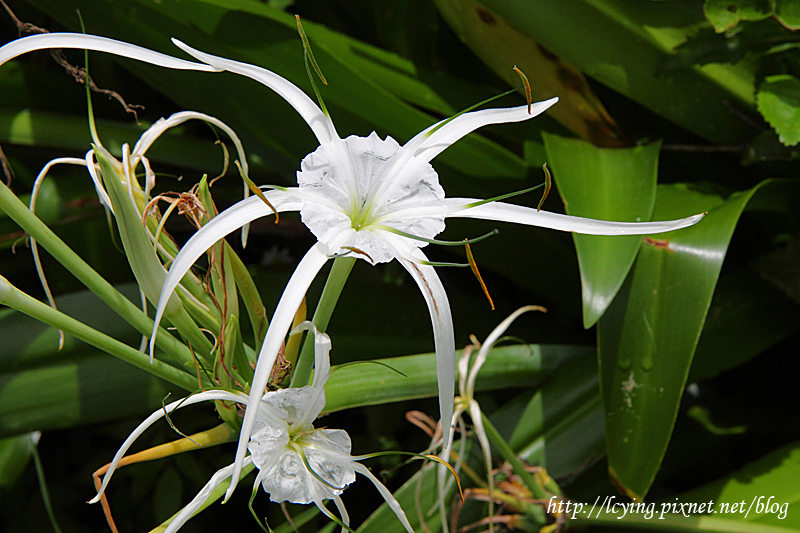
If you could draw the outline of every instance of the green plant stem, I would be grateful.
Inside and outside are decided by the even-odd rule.
[[[532,492],[534,499],[548,499],[550,496],[534,479],[532,475],[525,469],[524,465],[513,450],[495,428],[486,415],[481,414],[486,434],[492,445],[500,454],[504,459],[510,463],[515,472],[522,480],[525,485]]]
[[[141,334],[149,337],[153,329],[153,321],[86,263],[21,202],[5,184],[0,181],[0,208],[17,224],[32,237],[92,292]],[[190,350],[161,327],[156,343],[159,348],[177,360],[192,363],[193,359]]]
[[[56,520],[47,486],[44,470],[38,451],[38,437],[39,433],[31,434],[29,443],[31,450],[31,454],[33,459],[43,501],[49,519],[55,533],[61,533],[61,530]]]
[[[81,322],[62,313],[39,301],[13,286],[4,278],[0,275],[0,303],[71,335],[116,357],[186,390],[191,391],[197,390],[199,384],[192,375],[155,359],[151,365],[149,356],[86,325]]]
[[[312,319],[314,324],[318,331],[323,332],[327,329],[333,311],[356,259],[352,257],[337,257],[334,261],[323,291]],[[312,335],[307,335],[300,354],[296,363],[291,382],[291,387],[299,387],[304,386],[308,383],[311,372],[311,367],[314,360],[314,339]]]

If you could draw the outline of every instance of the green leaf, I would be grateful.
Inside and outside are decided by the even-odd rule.
[[[786,27],[791,30],[796,30],[800,29],[800,6],[795,0],[771,0],[776,18]]]
[[[705,16],[714,27],[716,32],[721,33],[734,27],[742,20],[761,20],[770,16],[772,10],[768,0],[706,0],[703,9]]]
[[[595,219],[632,222],[650,220],[655,202],[657,172],[660,142],[628,149],[602,149],[583,141],[568,139],[544,133],[545,147],[567,214]],[[573,234],[581,276],[584,327],[589,328],[597,322],[611,303],[626,277],[642,243],[641,236],[594,236]]]
[[[744,363],[770,347],[785,339],[800,329],[800,307],[760,276],[754,276],[750,269],[720,277],[696,351],[687,382],[690,383],[713,376]]]
[[[31,460],[33,448],[32,441],[32,433],[29,433],[0,439],[0,491],[11,489],[23,472]]]
[[[751,126],[732,114],[728,107],[733,104],[749,110],[753,107],[754,74],[751,65],[709,65],[699,68],[684,68],[663,76],[658,67],[672,55],[674,50],[705,21],[699,9],[680,2],[622,2],[610,0],[540,0],[534,3],[523,0],[482,0],[485,5],[508,20],[513,20],[516,27],[552,52],[587,75],[700,136],[718,143],[737,143],[750,138],[755,132]]]
[[[438,392],[434,353],[381,359],[381,365],[366,363],[347,366],[333,373],[326,385],[326,413],[364,405],[374,405],[403,400],[437,396]],[[492,350],[477,379],[476,390],[489,390],[502,388],[531,386],[548,376],[566,361],[588,352],[586,347],[550,345],[523,345],[496,348]],[[457,350],[456,357],[461,353]]]
[[[743,512],[728,513],[727,517],[737,521],[790,528],[794,531],[800,530],[800,487],[797,482],[800,477],[800,443],[795,442],[780,448],[749,464],[727,477],[678,496],[677,501],[684,502],[714,501],[717,512],[725,505],[729,510],[732,505],[745,503]]]
[[[602,403],[600,397],[595,359],[588,354],[564,365],[537,390],[526,393],[492,416],[500,431],[510,435],[508,442],[524,461],[546,468],[549,475],[555,478],[573,475],[601,458],[605,453]],[[513,430],[502,431],[504,426]]]
[[[767,76],[760,86],[756,97],[758,109],[766,120],[771,124],[778,134],[781,142],[786,146],[794,146],[800,142],[800,80],[790,75]]]
[[[659,187],[654,216],[655,220],[670,219],[708,210],[706,218],[693,227],[651,237],[642,248],[635,264],[617,297],[599,323],[598,346],[601,386],[606,417],[606,438],[611,478],[632,498],[643,498],[651,485],[669,441],[683,389],[730,239],[739,217],[750,198],[769,181],[765,181],[750,190],[733,194],[726,200],[679,185]]]
[[[616,125],[579,71],[538,45],[534,40],[522,33],[512,24],[474,0],[434,0],[436,6],[448,24],[464,43],[490,68],[511,87],[518,87],[520,80],[512,66],[535,76],[535,82],[532,87],[532,100],[537,101],[557,95],[561,102],[548,110],[548,114],[582,138],[602,146],[617,146],[620,142],[620,135]]]
[[[748,56],[755,57],[795,48],[799,45],[798,36],[791,33],[773,20],[766,20],[761,22],[748,24],[731,33],[721,34],[715,32],[710,28],[702,28],[674,49],[675,55],[663,61],[659,66],[659,73],[673,72],[695,65],[707,65],[715,63],[738,63]]]
[[[170,390],[180,393],[180,389],[67,335],[63,350],[59,351],[57,331],[27,316],[7,310],[0,315],[0,335],[4,340],[4,347],[0,354],[0,436],[13,435],[34,430],[44,431],[145,414],[157,408]],[[131,343],[139,343],[140,336],[93,295],[87,291],[56,298],[57,304],[61,310],[106,334]],[[124,291],[132,296],[136,293],[129,285]]]

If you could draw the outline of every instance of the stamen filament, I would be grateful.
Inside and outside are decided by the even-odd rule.
[[[531,192],[545,185],[546,184],[540,184],[527,189],[525,189],[509,193],[495,197],[468,204],[463,207],[464,209],[471,208],[490,203],[521,195],[526,193]]]
[[[472,111],[483,105],[508,95],[515,92],[519,88],[515,88],[491,97],[473,105],[448,118],[437,125],[425,134],[426,137],[429,137],[438,130],[454,119],[462,115]]]
[[[311,83],[314,92],[319,102],[321,110],[326,117],[330,116],[326,106],[315,82],[311,70],[312,67],[320,78],[324,85],[327,85],[327,82],[321,71],[315,59],[308,39],[302,26],[299,15],[296,15],[298,30],[302,41],[304,52],[304,59],[308,77]]]
[[[499,230],[495,229],[488,233],[476,238],[470,239],[466,239],[459,241],[448,241],[435,239],[431,239],[407,233],[392,227],[383,225],[374,226],[374,228],[390,232],[404,237],[423,242],[445,246],[463,246],[465,243],[470,244],[478,243],[487,238],[498,234]]]
[[[279,213],[273,205],[269,201],[258,186],[255,185],[244,170],[240,162],[238,160],[234,162],[239,170],[241,176],[247,185],[250,190],[257,196],[272,210],[275,215],[275,224],[279,223]]]

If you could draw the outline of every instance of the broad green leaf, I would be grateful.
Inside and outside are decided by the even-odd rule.
[[[2,110],[0,112],[0,142],[28,146],[58,148],[65,155],[81,156],[91,148],[87,119],[30,109]],[[164,133],[146,154],[152,164],[162,163],[205,172],[222,170],[224,153],[221,148],[214,147],[211,141],[199,139],[176,127]],[[145,130],[147,125],[138,126],[124,122],[97,120],[97,128],[105,147],[121,158],[123,144],[127,143],[132,146]],[[264,161],[257,158],[250,160],[251,170],[264,171]],[[229,171],[229,179],[233,183],[240,178]]]
[[[33,434],[29,433],[0,439],[0,491],[11,489],[23,472],[31,460],[33,448],[31,440]]]
[[[778,134],[781,142],[786,146],[796,146],[800,140],[800,80],[791,75],[784,74],[780,75],[769,76],[761,83],[756,97],[758,109],[764,117],[773,127]]]
[[[747,24],[730,33],[720,34],[715,32],[710,28],[702,28],[673,49],[675,55],[663,61],[659,68],[662,73],[673,72],[694,66],[729,63],[736,64],[748,56],[752,58],[762,55],[798,47],[797,37],[773,20],[767,20],[760,22]]]
[[[485,0],[485,5],[508,20],[514,20],[514,25],[537,42],[586,74],[646,107],[706,139],[721,143],[736,143],[749,138],[755,133],[752,127],[730,113],[729,103],[751,109],[754,105],[753,94],[754,74],[750,65],[712,65],[680,69],[663,76],[659,68],[662,62],[671,56],[674,49],[704,21],[701,10],[676,2],[620,2],[613,0],[541,0],[533,3],[522,0]]]
[[[544,134],[545,147],[566,212],[571,215],[604,220],[632,222],[649,221],[655,204],[656,184],[660,142],[627,149],[608,149],[598,148],[587,142],[559,137],[551,134]],[[573,234],[581,276],[584,327],[589,328],[597,322],[611,303],[627,275],[642,243],[641,236],[594,236]]]
[[[795,30],[800,29],[800,6],[795,0],[770,0],[773,4],[774,13],[777,19],[790,30]]]
[[[748,269],[734,274],[722,275],[719,279],[696,351],[687,382],[692,383],[701,379],[709,378],[743,363],[800,330],[800,307],[765,280]]]
[[[333,373],[326,385],[326,413],[364,405],[372,405],[416,398],[434,397],[438,394],[434,354],[418,355],[381,359],[379,364],[365,362],[346,366]],[[487,390],[512,387],[531,386],[548,376],[569,359],[586,353],[588,348],[572,346],[542,345],[523,345],[496,348],[492,350],[477,379],[476,390]]]
[[[693,227],[648,238],[619,294],[598,324],[598,349],[601,389],[604,403],[610,476],[630,498],[642,499],[649,490],[667,447],[688,373],[730,239],[742,210],[755,192],[771,182],[766,181],[749,190],[731,195],[727,200],[692,190],[680,185],[660,186],[653,218],[657,220],[670,219],[708,210],[708,215]],[[781,187],[771,184],[777,192]]]
[[[705,16],[713,26],[716,32],[721,33],[734,27],[742,20],[761,20],[770,16],[772,11],[769,0],[706,0],[703,9]]]
[[[780,448],[749,464],[727,477],[680,495],[677,499],[681,502],[696,502],[713,500],[718,513],[724,504],[728,510],[733,505],[745,502],[744,509],[740,512],[729,513],[727,517],[737,521],[791,528],[793,532],[800,530],[800,487],[797,482],[800,477],[800,443],[795,442]]]
[[[598,384],[595,359],[588,355],[565,364],[537,390],[526,393],[492,416],[500,431],[510,435],[508,442],[524,461],[546,468],[549,475],[555,478],[573,475],[605,455],[603,413]],[[503,426],[514,431],[503,431]]]
[[[148,413],[157,408],[168,392],[181,393],[180,389],[95,349],[68,335],[63,350],[58,352],[58,335],[55,330],[24,315],[6,310],[0,317],[0,336],[4,341],[4,347],[0,354],[0,436],[13,435],[34,430],[46,430],[70,427]],[[83,292],[57,298],[57,304],[61,310],[111,336],[138,344],[140,336],[89,292]],[[130,286],[124,292],[131,293]]]
[[[490,68],[510,86],[520,86],[520,78],[512,68],[517,68],[531,76],[532,100],[537,101],[556,96],[560,98],[559,104],[548,110],[549,114],[580,137],[601,146],[617,146],[622,142],[616,125],[581,73],[522,33],[506,20],[474,0],[435,0],[435,4],[447,22],[465,44]]]

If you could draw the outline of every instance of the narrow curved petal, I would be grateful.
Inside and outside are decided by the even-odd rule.
[[[469,373],[465,389],[461,391],[467,398],[472,399],[474,395],[474,391],[477,375],[487,358],[490,351],[498,340],[505,332],[512,323],[522,314],[529,311],[538,310],[543,310],[543,308],[536,306],[525,306],[516,310],[499,324],[490,334],[482,344]]]
[[[16,57],[32,51],[48,49],[83,49],[104,52],[172,69],[214,72],[221,70],[208,64],[187,61],[131,44],[99,36],[73,33],[47,33],[29,36],[14,40],[0,48],[0,65]]]
[[[233,468],[233,464],[218,470],[209,481],[198,493],[189,504],[185,506],[175,518],[170,523],[164,531],[164,533],[173,533],[185,524],[202,506],[214,490],[231,475]],[[252,460],[248,457],[245,462],[246,465]]]
[[[201,120],[218,127],[225,132],[234,144],[237,151],[239,161],[245,176],[249,175],[249,167],[242,143],[237,134],[226,124],[217,118],[203,113],[191,111],[176,112],[167,119],[161,118],[144,132],[133,148],[133,156],[141,161],[145,169],[146,176],[145,195],[149,197],[154,184],[154,174],[145,155],[146,151],[150,148],[154,141],[167,130],[193,119]],[[246,247],[249,230],[249,223],[242,228],[242,246]],[[243,186],[243,199],[248,199],[250,190],[246,183]],[[135,158],[133,164],[138,163]]]
[[[293,335],[302,331],[310,331],[314,335],[315,351],[315,371],[312,383],[312,388],[322,388],[330,375],[330,358],[329,353],[331,349],[331,341],[329,336],[323,332],[319,332],[312,321],[306,320],[299,325],[290,333]]]
[[[97,167],[95,163],[95,157],[94,150],[89,150],[85,156],[85,165],[95,186],[96,193],[101,204],[105,206],[113,215],[114,213],[112,203],[104,187],[103,186],[101,177],[99,176]]]
[[[342,522],[344,525],[349,527],[350,523],[349,515],[343,502],[340,496],[333,497],[333,499],[342,519]],[[346,533],[347,529],[343,528],[341,533]]]
[[[447,214],[447,218],[473,218],[521,224],[591,235],[643,235],[660,233],[692,226],[705,216],[700,214],[685,218],[671,221],[639,222],[624,222],[602,221],[536,210],[532,208],[499,202],[494,202],[472,207],[467,205],[481,200],[462,198],[445,199],[446,207],[458,209]]]
[[[355,463],[354,468],[357,472],[368,478],[373,484],[389,506],[396,515],[408,533],[414,533],[414,531],[408,520],[408,519],[399,503],[388,489],[371,473],[367,467],[359,463]]]
[[[273,315],[258,357],[240,434],[232,480],[225,497],[226,501],[234,491],[243,462],[256,417],[258,406],[263,395],[280,348],[291,325],[295,314],[309,286],[328,258],[328,247],[318,242],[307,253],[297,267],[286,287]]]
[[[414,279],[423,295],[429,310],[434,334],[440,411],[443,426],[451,420],[453,411],[453,401],[455,389],[455,351],[454,330],[449,300],[440,280],[433,267],[415,263],[406,259],[397,258]],[[453,427],[449,425],[443,428],[444,449],[448,450],[452,441]],[[416,255],[422,256],[424,261],[424,255],[418,251]]]
[[[36,202],[43,181],[50,169],[57,164],[70,164],[82,166],[86,166],[86,162],[84,159],[72,158],[57,158],[50,161],[45,165],[35,179],[31,194],[29,206],[29,210],[35,214]],[[38,251],[37,241],[32,236],[30,240],[31,248],[36,269],[47,299],[50,305],[53,309],[57,309],[55,301],[46,279]],[[65,336],[63,330],[59,330],[59,351],[63,348]]]
[[[247,401],[247,397],[243,394],[239,394],[226,391],[214,390],[199,393],[171,403],[153,413],[138,426],[129,436],[122,445],[113,459],[103,479],[101,487],[97,495],[88,503],[95,503],[99,501],[119,462],[136,439],[150,426],[158,420],[174,410],[207,400],[221,400],[237,402],[243,402]]]
[[[471,132],[481,127],[492,124],[524,121],[532,118],[543,112],[557,102],[559,98],[552,98],[548,100],[532,103],[530,115],[527,106],[523,106],[508,108],[493,108],[465,113],[456,117],[437,129],[438,123],[419,133],[404,146],[411,152],[413,156],[427,162],[431,160],[452,144]]]
[[[185,111],[176,113],[165,119],[160,119],[144,132],[134,146],[132,156],[143,156],[153,143],[159,137],[167,130],[177,126],[189,120],[201,120],[214,125],[224,131],[226,135],[230,138],[236,148],[240,162],[245,173],[249,173],[249,168],[242,143],[236,133],[226,124],[220,120],[214,117],[203,113],[191,111]]]
[[[309,125],[321,144],[326,144],[339,138],[332,122],[312,100],[299,88],[284,78],[264,68],[223,58],[202,52],[193,48],[178,40],[173,38],[174,44],[197,59],[211,65],[216,69],[225,70],[245,76],[257,81],[270,88],[287,101],[301,116]]]
[[[246,224],[258,218],[272,214],[272,210],[258,196],[253,196],[236,204],[218,215],[191,237],[178,254],[172,264],[161,288],[155,319],[154,329],[150,341],[150,351],[153,355],[158,326],[163,315],[167,302],[180,281],[197,259],[222,238]],[[292,195],[283,191],[275,190],[264,193],[266,197],[279,212],[300,210],[301,204]]]

